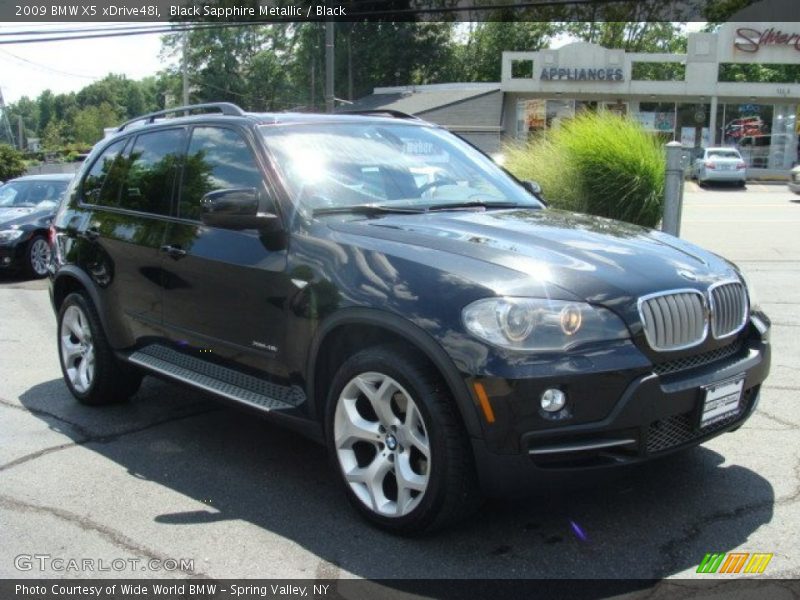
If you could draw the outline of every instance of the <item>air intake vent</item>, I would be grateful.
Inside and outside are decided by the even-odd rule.
[[[728,337],[740,331],[747,319],[747,296],[743,285],[739,282],[718,283],[710,288],[711,322],[713,336],[718,339]]]
[[[704,295],[697,290],[675,290],[654,295],[646,296],[639,300],[639,311],[648,343],[654,350],[661,351],[679,350],[696,346],[704,341],[708,328],[707,308]]]

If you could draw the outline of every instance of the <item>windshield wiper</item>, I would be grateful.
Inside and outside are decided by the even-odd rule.
[[[534,205],[522,205],[516,202],[498,201],[487,201],[481,200],[479,201],[470,201],[436,204],[427,206],[425,211],[441,211],[480,208],[488,209],[493,208],[503,209],[516,208],[523,206],[531,208],[538,208]]]
[[[425,212],[425,209],[410,207],[395,207],[377,204],[360,204],[358,205],[324,207],[313,209],[312,214],[314,216],[336,214],[355,214],[372,215],[392,213],[418,213]]]

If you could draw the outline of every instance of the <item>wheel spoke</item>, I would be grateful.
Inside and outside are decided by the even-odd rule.
[[[356,384],[368,399],[381,424],[387,428],[399,422],[398,418],[393,413],[391,407],[391,396],[396,389],[393,381],[387,377],[383,378],[377,390],[373,384],[362,376],[356,378]]]
[[[81,360],[80,364],[78,367],[78,371],[77,375],[80,383],[83,389],[87,389],[89,385],[89,381],[87,373],[87,369],[88,367],[86,359]]]
[[[398,490],[405,488],[420,492],[424,490],[427,484],[427,474],[422,475],[415,472],[412,468],[410,462],[410,456],[408,452],[397,455],[395,471],[397,479]]]
[[[340,424],[342,428],[337,432],[335,440],[338,448],[351,447],[353,443],[360,441],[365,441],[374,444],[380,439],[379,426],[379,422],[371,422],[361,416],[356,407],[356,401],[351,399],[344,399],[342,400],[345,417]]]
[[[356,467],[344,475],[349,482],[363,485],[369,497],[373,509],[380,512],[382,507],[388,501],[383,492],[383,482],[385,477],[391,470],[392,464],[387,457],[379,453],[367,467]]]
[[[79,343],[73,343],[71,340],[69,335],[62,337],[62,352],[65,364],[70,368],[74,362],[76,357],[80,355],[81,347]]]
[[[428,459],[430,458],[430,450],[427,435],[425,431],[421,416],[416,405],[410,402],[406,412],[405,425],[403,433],[407,444],[411,444],[415,447]]]

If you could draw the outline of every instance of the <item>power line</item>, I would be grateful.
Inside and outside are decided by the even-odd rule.
[[[125,23],[121,23],[118,25],[94,25],[87,27],[72,27],[65,29],[57,29],[43,28],[15,31],[0,31],[0,37],[31,35],[67,34],[112,32],[130,30],[141,30],[145,32],[149,29],[162,28],[167,25],[159,23],[143,25],[129,25]]]
[[[95,80],[101,79],[101,76],[96,76],[84,75],[61,70],[39,63],[32,61],[16,55],[4,49],[0,49],[1,52],[21,62],[29,64],[40,69],[56,73],[73,77]]]

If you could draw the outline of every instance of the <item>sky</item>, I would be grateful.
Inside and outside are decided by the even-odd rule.
[[[150,34],[124,37],[26,44],[0,44],[0,87],[7,105],[15,102],[23,96],[34,98],[48,88],[57,93],[75,92],[110,73],[121,73],[134,80],[154,74],[168,65],[159,59],[160,35]],[[61,23],[44,25],[40,23],[0,23],[0,34],[16,31],[27,30],[65,29],[73,26],[84,27],[81,23]]]

